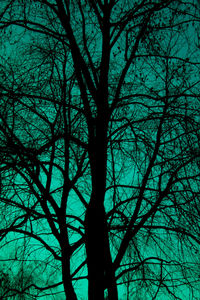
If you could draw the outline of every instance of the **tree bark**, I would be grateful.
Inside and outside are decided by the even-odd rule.
[[[112,260],[112,258],[110,250],[109,239],[108,233],[108,229],[106,226],[105,239],[105,265],[106,263],[105,270],[105,287],[107,288],[108,292],[108,300],[118,300],[118,292],[116,283],[115,272]]]
[[[70,274],[70,263],[68,257],[66,257],[70,254],[67,255],[66,250],[62,249],[62,278],[65,292],[66,298],[66,300],[77,300],[77,297],[75,293]]]
[[[94,123],[93,128],[90,128],[90,152],[89,150],[90,159],[92,182],[92,193],[88,209],[86,215],[86,250],[87,254],[88,276],[88,289],[89,300],[104,299],[104,290],[105,284],[104,280],[105,276],[105,240],[106,224],[104,204],[106,181],[106,170],[107,150],[106,152],[107,144],[107,127],[105,118],[97,118]]]
[[[86,223],[87,221],[86,242],[87,261],[88,269],[88,292],[89,300],[104,299],[104,269],[105,271],[104,262],[105,260],[104,257],[104,210],[103,205],[93,205],[93,200],[88,209],[86,219],[87,217]]]

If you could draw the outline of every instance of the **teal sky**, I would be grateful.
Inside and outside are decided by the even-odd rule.
[[[108,148],[107,177],[107,189],[105,199],[105,207],[107,213],[120,203],[120,209],[109,219],[113,227],[125,225],[132,213],[156,143],[157,133],[164,105],[163,99],[168,96],[172,98],[169,111],[170,121],[164,123],[166,130],[162,135],[160,151],[145,188],[143,203],[138,214],[137,224],[168,185],[173,170],[181,163],[181,151],[187,155],[186,145],[197,148],[199,126],[199,99],[192,96],[199,91],[199,50],[196,46],[198,30],[198,24],[190,25],[180,29],[168,27],[157,32],[153,32],[140,44],[123,84],[121,94],[121,106],[116,107],[110,121],[108,134],[110,141]],[[88,142],[88,132],[83,111],[83,103],[77,81],[73,73],[72,57],[67,44],[61,43],[58,38],[24,30],[17,25],[3,31],[1,23],[2,38],[0,53],[1,65],[0,76],[5,88],[1,103],[1,120],[6,119],[8,126],[27,149],[34,147],[38,150],[47,143],[49,137],[65,134],[64,119],[60,103],[66,101],[67,119],[71,125],[71,134],[74,139],[79,139],[83,144]],[[157,229],[159,225],[166,226],[171,223],[176,229],[193,228],[196,237],[198,233],[197,215],[194,194],[199,194],[199,170],[195,160],[178,173],[179,180],[173,184],[172,189],[159,207],[157,213],[148,220],[132,242],[132,248],[128,248],[126,259],[133,262],[133,266],[141,260],[147,260],[144,269],[122,277],[125,282],[132,279],[134,283],[119,285],[119,300],[173,299],[172,294],[176,289],[178,299],[185,300],[198,299],[199,295],[199,246],[187,237],[186,243],[181,243],[182,238],[180,233],[178,239],[175,231],[167,235],[165,229]],[[53,285],[61,280],[60,263],[37,241],[21,234],[10,233],[2,243],[0,255],[2,269],[14,276],[14,284],[20,268],[23,269],[25,280],[41,285],[48,283]],[[52,236],[50,227],[42,216],[43,212],[32,190],[42,197],[34,182],[30,187],[21,173],[5,172],[3,176],[5,191],[4,197],[17,203],[19,207],[14,210],[11,201],[9,208],[1,200],[2,217],[1,226],[7,226],[18,217],[17,224],[23,219],[24,210],[20,206],[32,207],[34,202],[39,217],[35,220],[30,218],[22,228],[35,231],[56,254],[60,254],[58,241]],[[82,166],[83,174],[75,185],[83,197],[82,203],[75,188],[70,190],[67,212],[67,221],[69,228],[69,239],[71,244],[75,243],[84,231],[83,222],[85,215],[84,201],[88,202],[91,195],[91,178],[87,153]],[[64,186],[64,178],[62,171],[64,167],[63,140],[57,140],[55,148],[54,166],[51,171],[49,166],[53,151],[51,146],[40,155],[39,181],[45,188],[49,183],[49,193],[57,204],[59,204]],[[131,52],[139,26],[131,20],[128,29],[130,36],[122,33],[112,50],[109,77],[109,104],[113,101],[116,87],[125,63]],[[97,71],[100,64],[102,38],[99,27],[94,24],[95,18],[88,9],[85,13],[86,21],[88,47],[94,65]],[[27,3],[27,18],[42,25],[51,20],[50,30],[54,30],[63,37],[64,33],[58,21],[51,14],[45,15],[42,7],[36,8],[36,4],[31,4],[35,10],[29,12]],[[75,176],[84,150],[73,141],[69,150],[70,161],[69,165],[71,181]],[[88,59],[80,34],[80,12],[71,12],[77,18],[72,19],[74,33],[84,59]],[[195,120],[194,127],[197,131],[192,131],[182,137],[183,127],[182,119],[183,113],[187,113]],[[78,299],[87,300],[87,279],[81,279],[75,283]],[[85,249],[83,245],[75,254],[71,262],[72,273],[76,270],[78,263],[85,261]],[[113,229],[111,246],[113,258],[115,257],[122,235]],[[46,296],[38,294],[38,299],[65,299],[62,293],[54,296],[50,293]],[[123,1],[119,1],[118,11],[113,12],[113,21],[120,17],[120,12],[123,8]],[[154,26],[161,21],[170,22],[158,13],[152,21]],[[5,95],[8,90],[13,90],[16,95],[24,95],[16,99]],[[96,114],[96,106],[90,94],[91,113]],[[87,273],[85,266],[75,277],[85,277]],[[21,11],[11,11],[11,17],[17,18]],[[68,95],[63,96],[62,86],[65,82]],[[155,230],[147,231],[152,221],[155,226]],[[179,204],[182,210],[177,210],[174,204],[175,199]],[[193,199],[191,207],[186,206],[188,198]],[[188,216],[188,212],[194,213],[194,220]],[[49,210],[54,215],[54,208],[49,204]],[[5,143],[2,132],[0,142]],[[169,285],[169,293],[166,292],[165,285]],[[169,11],[165,10],[166,16],[170,16]],[[185,180],[185,173],[190,177]],[[163,283],[158,282],[162,276]],[[186,112],[186,102],[189,108]],[[192,289],[187,282],[191,282]],[[157,283],[153,285],[156,277]],[[126,291],[130,292],[129,298]]]

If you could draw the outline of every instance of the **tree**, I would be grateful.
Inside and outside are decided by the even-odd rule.
[[[76,0],[72,1],[54,0],[19,1],[2,0],[0,27],[2,33],[0,82],[1,102],[0,113],[1,223],[1,245],[5,257],[10,244],[15,249],[15,264],[22,257],[27,274],[28,263],[34,262],[35,268],[45,273],[47,278],[40,284],[31,277],[32,282],[23,287],[23,291],[32,295],[52,297],[54,293],[67,299],[105,299],[120,299],[122,292],[129,299],[147,299],[166,298],[182,299],[181,291],[194,299],[199,299],[198,285],[199,281],[198,261],[199,257],[199,174],[199,128],[199,73],[198,24],[200,20],[198,8],[193,1],[154,0],[127,1],[113,0]],[[81,282],[88,282],[88,291],[84,286],[80,287]]]

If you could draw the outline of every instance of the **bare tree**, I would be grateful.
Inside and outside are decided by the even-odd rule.
[[[155,0],[127,1],[107,0],[103,1],[76,0],[72,1],[56,0],[15,1],[3,0],[0,13],[1,47],[0,84],[1,101],[0,114],[1,226],[1,238],[2,256],[7,258],[11,245],[14,250],[13,265],[16,269],[21,259],[27,274],[32,272],[31,263],[47,276],[41,283],[31,277],[32,281],[13,291],[33,296],[54,297],[70,299],[119,299],[123,294],[122,299],[160,299],[164,293],[167,299],[182,299],[182,292],[190,299],[199,299],[199,211],[199,156],[199,112],[199,61],[198,34],[200,17],[196,3],[192,1]]]

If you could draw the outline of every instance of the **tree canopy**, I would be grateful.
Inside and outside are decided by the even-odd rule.
[[[91,300],[102,299],[199,299],[200,203],[200,69],[199,50],[200,33],[199,29],[200,13],[198,1],[152,0],[2,0],[0,11],[0,205],[1,212],[0,241],[2,266],[0,272],[0,299],[87,299]]]

